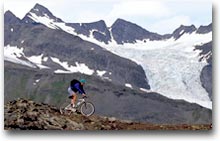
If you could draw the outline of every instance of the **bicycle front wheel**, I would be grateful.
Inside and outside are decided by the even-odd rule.
[[[82,104],[80,108],[80,111],[82,115],[87,116],[87,117],[92,115],[95,111],[95,108],[93,104],[89,102],[86,102]]]

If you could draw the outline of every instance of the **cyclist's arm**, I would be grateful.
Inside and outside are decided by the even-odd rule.
[[[82,98],[83,97],[87,98],[86,94],[82,94]]]
[[[82,86],[81,87],[79,83],[77,83],[76,85],[75,83],[75,87],[79,92],[81,94],[85,94],[85,92]]]

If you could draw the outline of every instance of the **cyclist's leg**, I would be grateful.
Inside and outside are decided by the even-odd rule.
[[[73,93],[72,95],[71,104],[75,106],[77,98],[77,97],[76,93]]]
[[[76,101],[76,97],[77,99],[76,94],[73,90],[72,92],[72,89],[70,87],[68,89],[69,97],[71,100],[71,105],[75,105]]]

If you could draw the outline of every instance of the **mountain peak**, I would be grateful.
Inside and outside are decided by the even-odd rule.
[[[200,26],[196,32],[196,33],[200,34],[204,34],[208,33],[212,31],[212,23],[208,24],[210,25],[204,26]]]
[[[194,26],[196,25],[191,24],[193,25],[188,26],[184,25],[180,25],[180,27],[176,29],[173,33],[173,37],[176,39],[180,38],[183,34],[187,33],[191,34],[193,32],[197,30],[198,29]]]
[[[129,22],[125,20],[120,18],[118,18],[117,17],[116,22]]]
[[[33,13],[35,16],[42,17],[48,17],[46,18],[52,19],[57,22],[63,22],[61,19],[56,17],[45,7],[44,6],[37,3],[36,3],[34,7],[27,13],[23,19],[23,21],[27,22],[26,23],[30,22],[34,22],[32,19]]]
[[[186,26],[188,25],[183,25],[181,24],[179,28],[184,29],[182,28],[187,29],[191,29],[189,28],[193,29],[196,29],[195,25],[191,24],[193,25]]]
[[[93,22],[94,23],[98,23],[106,25],[104,20],[101,20]]]
[[[133,23],[120,18],[116,19],[117,20],[113,23],[112,27],[113,26],[117,24],[131,24],[136,25],[136,24]],[[139,25],[137,25],[137,26],[138,26]]]
[[[34,7],[34,8],[39,9],[43,8],[44,9],[48,9],[42,5],[38,3],[36,3]]]
[[[14,23],[12,24],[16,23],[19,23],[20,21],[20,19],[14,15],[11,11],[9,11],[9,10],[5,12],[4,15],[4,23]]]
[[[111,28],[112,28],[112,33],[113,37],[118,44],[129,43],[134,43],[138,40],[148,39],[153,40],[158,40],[162,38],[161,35],[147,31],[147,30],[136,24],[119,18],[113,24]]]
[[[9,10],[8,10],[3,14],[5,15],[9,15],[17,17]]]
[[[36,2],[35,6],[29,11],[37,14],[47,14],[52,15],[52,13],[45,7],[44,6],[37,3]]]

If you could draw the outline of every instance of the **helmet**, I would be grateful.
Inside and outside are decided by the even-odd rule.
[[[86,80],[84,79],[80,79],[80,82],[84,84],[86,83]]]

